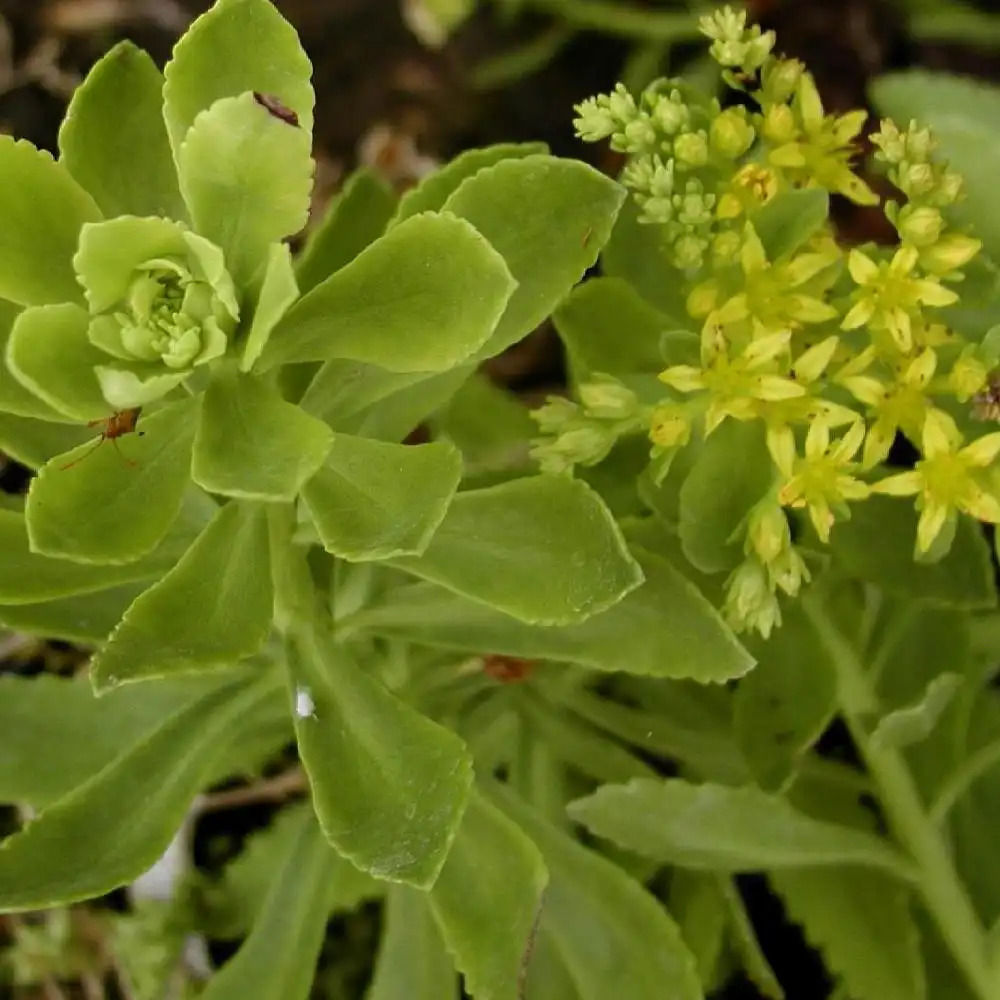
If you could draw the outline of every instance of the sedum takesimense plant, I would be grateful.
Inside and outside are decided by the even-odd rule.
[[[1000,522],[998,347],[1000,232],[982,140],[1000,97],[952,82],[934,85],[945,165],[926,130],[883,123],[873,140],[897,194],[884,207],[899,244],[841,248],[829,220],[830,195],[877,204],[854,164],[863,114],[826,115],[807,71],[729,9],[701,22],[737,104],[724,108],[678,81],[656,83],[636,99],[622,88],[579,107],[577,130],[626,154],[621,185],[531,143],[468,151],[398,199],[369,173],[356,174],[295,257],[287,241],[305,226],[312,174],[310,68],[294,34],[268,0],[221,0],[182,37],[164,72],[127,44],[109,52],[74,95],[55,159],[11,138],[0,138],[0,448],[36,471],[27,495],[0,508],[0,621],[9,628],[93,647],[88,682],[47,676],[0,678],[0,801],[17,806],[16,829],[0,844],[0,914],[64,907],[130,885],[135,906],[107,935],[134,995],[158,998],[184,978],[184,939],[192,932],[243,944],[196,992],[213,1000],[351,995],[315,973],[329,918],[379,899],[382,933],[368,1000],[457,997],[462,986],[476,1000],[701,1000],[742,971],[767,998],[785,995],[757,936],[736,876],[760,872],[824,959],[837,997],[870,1000],[1000,996],[1000,877],[988,820],[999,798],[1000,710],[991,682],[1000,624],[983,522]],[[306,799],[283,808],[210,883],[188,869],[168,901],[140,899],[144,873],[179,844],[220,783],[274,772],[296,747]],[[475,373],[478,363],[518,341],[552,313],[568,353],[573,399],[553,399],[533,415]],[[16,925],[12,978],[21,985],[72,974],[64,909],[46,926]],[[882,81],[875,98],[904,121],[935,109],[924,78]],[[600,252],[602,276],[575,287]],[[842,753],[816,752],[823,733]]]

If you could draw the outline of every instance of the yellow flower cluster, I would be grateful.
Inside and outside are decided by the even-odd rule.
[[[664,206],[667,239],[677,244],[681,230],[669,198],[682,174],[701,193],[699,226],[682,231],[702,249],[676,261],[687,283],[687,313],[700,327],[700,363],[672,364],[659,376],[669,394],[650,410],[654,456],[667,460],[689,441],[710,436],[724,420],[763,422],[775,485],[745,519],[745,560],[730,577],[726,610],[734,626],[767,632],[780,618],[775,593],[795,594],[809,576],[788,527],[795,511],[806,513],[818,540],[826,543],[835,523],[872,492],[915,497],[920,516],[916,542],[917,557],[939,556],[947,549],[958,514],[1000,524],[1000,432],[982,435],[970,413],[1000,412],[992,352],[951,330],[938,311],[959,301],[953,286],[979,249],[979,240],[947,229],[942,210],[961,196],[961,178],[933,158],[934,142],[928,131],[883,122],[872,140],[901,198],[883,206],[899,237],[895,248],[838,246],[828,219],[817,219],[792,238],[777,238],[764,217],[792,199],[803,206],[813,188],[869,206],[880,199],[854,171],[855,142],[867,118],[863,111],[826,115],[812,77],[799,63],[772,56],[773,37],[746,26],[745,16],[727,9],[703,19],[702,27],[730,85],[747,92],[760,110],[735,115],[711,105],[688,113],[671,90],[671,121],[698,121],[709,139],[705,161],[681,164],[673,154],[678,134],[657,143],[659,85],[630,107],[653,123],[646,146],[634,152],[624,180],[635,179],[638,201]],[[889,475],[883,464],[898,433],[908,438],[922,456],[911,471]],[[604,134],[629,133],[630,121],[613,121],[606,102],[597,99],[578,108],[581,135],[603,107]],[[798,225],[793,212],[785,218],[785,230]]]

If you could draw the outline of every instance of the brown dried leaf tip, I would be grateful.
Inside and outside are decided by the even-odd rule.
[[[263,107],[274,117],[294,127],[299,127],[299,119],[296,113],[275,96],[254,91],[253,96],[256,102]]]

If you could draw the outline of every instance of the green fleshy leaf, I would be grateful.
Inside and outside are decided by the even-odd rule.
[[[548,154],[547,145],[539,142],[497,144],[483,148],[466,150],[435,171],[429,174],[402,196],[392,218],[392,226],[424,211],[440,211],[454,191],[468,178],[473,176],[481,170],[508,159],[520,159],[528,156]]]
[[[120,447],[117,439],[82,445],[48,463],[31,483],[26,504],[26,517],[32,550],[40,554],[81,562],[128,563],[150,553],[164,537],[176,517],[189,482],[190,456],[199,407],[197,401],[189,399],[163,408],[145,418],[141,417],[136,432],[123,439]]]
[[[763,246],[768,260],[772,262],[782,258],[787,258],[802,248],[826,221],[829,215],[829,194],[823,187],[783,191],[751,215],[750,220]]]
[[[792,919],[801,925],[809,942],[821,951],[828,969],[841,980],[852,998],[859,1000],[921,1000],[928,995],[918,930],[913,917],[909,892],[896,881],[878,872],[850,867],[834,869],[809,869],[771,873],[771,882],[780,895]]]
[[[378,878],[428,888],[437,878],[460,823],[472,777],[471,759],[459,737],[408,706],[350,659],[349,652],[318,627],[289,637],[287,655],[299,751],[311,783],[314,806],[328,840],[356,866]]]
[[[224,733],[248,706],[274,688],[250,688],[244,675],[237,683],[232,680],[170,715],[162,724],[82,785],[44,810],[39,816],[0,845],[0,912],[16,912],[66,904],[102,895],[140,876],[161,856],[181,823],[223,743]]]
[[[530,624],[566,625],[580,622],[610,607],[642,583],[642,571],[625,546],[620,531],[596,493],[581,482],[569,478],[538,476],[508,482],[494,487],[461,493],[456,497],[427,550],[419,557],[394,560],[394,565]]]
[[[693,956],[683,942],[679,929],[657,900],[612,862],[579,844],[548,823],[503,786],[492,786],[493,797],[539,848],[550,874],[539,930],[540,936],[551,940],[575,983],[580,1000],[604,1000],[618,995],[635,1000],[704,1000]]]
[[[480,359],[491,357],[517,342],[539,325],[593,264],[609,236],[616,215],[625,197],[624,189],[595,170],[579,162],[544,156],[530,156],[520,159],[507,159],[466,179],[446,201],[443,209],[467,220],[501,253],[518,285],[494,333],[476,355]]]
[[[888,74],[877,79],[871,87],[873,101],[882,114],[890,116],[901,126],[913,119],[931,130],[937,146],[937,154],[962,176],[964,197],[949,209],[949,214],[959,225],[970,226],[974,235],[982,239],[986,250],[995,260],[1000,258],[1000,208],[995,197],[997,171],[1000,167],[1000,140],[994,127],[1000,110],[1000,88],[953,75],[920,70]]]
[[[665,366],[660,350],[660,337],[671,326],[666,317],[648,304],[627,284],[619,278],[598,278],[586,282],[576,288],[554,313],[553,320],[566,349],[575,380],[582,381],[596,373],[625,376],[641,372],[659,373]],[[696,356],[698,340],[692,335]],[[629,331],[623,337],[619,331]]]
[[[881,718],[871,736],[873,746],[884,748],[908,746],[927,739],[933,731],[962,684],[962,676],[955,673],[942,673],[928,684],[920,700],[913,704],[891,712]]]
[[[178,154],[180,186],[197,232],[222,248],[231,274],[239,287],[247,287],[257,271],[264,266],[269,245],[299,232],[307,222],[313,169],[310,133],[273,115],[248,92],[239,96],[221,99],[199,114],[185,137]]]
[[[718,877],[681,869],[671,872],[668,909],[676,920],[685,943],[694,955],[700,980],[706,993],[710,994],[724,984],[719,980],[725,977],[725,951],[727,934],[728,912]]]
[[[669,328],[684,329],[692,322],[686,308],[686,289],[688,285],[687,277],[670,262],[662,227],[640,223],[638,219],[640,211],[634,198],[628,198],[623,205],[601,258],[602,273],[606,276],[623,279],[646,301],[670,319]]]
[[[388,893],[384,912],[382,937],[370,987],[364,1000],[455,1000],[459,996],[457,976],[452,962],[445,950],[441,935],[429,911],[426,895],[406,886],[393,886]]]
[[[90,318],[85,310],[74,304],[31,306],[16,318],[7,346],[6,357],[7,367],[23,386],[64,416],[81,421],[98,420],[109,415],[110,406],[103,396],[94,368],[107,360],[105,354],[93,346],[88,338]]]
[[[82,644],[96,644],[106,639],[130,605],[146,586],[136,583],[100,591],[26,605],[0,605],[0,624],[14,630],[37,636]]]
[[[146,558],[126,565],[87,565],[39,555],[30,550],[24,516],[14,511],[0,509],[0,551],[4,552],[0,564],[0,603],[12,605],[30,604],[102,590],[117,585],[148,579],[166,570],[176,558],[174,551],[156,551]]]
[[[757,784],[767,791],[781,790],[793,776],[801,755],[810,748],[828,726],[837,709],[836,678],[824,644],[798,604],[791,602],[783,611],[783,621],[766,642],[751,641],[750,646],[758,660],[758,667],[742,680],[735,693],[733,712],[734,729],[742,751]]]
[[[530,465],[527,441],[537,434],[537,425],[532,421],[528,408],[518,397],[490,381],[487,377],[474,373],[459,388],[444,411],[432,421],[436,434],[452,442],[461,450],[465,475],[471,475],[494,470],[521,469]]]
[[[111,407],[119,411],[144,407],[160,400],[185,381],[189,373],[144,375],[124,368],[111,366],[98,366],[95,370],[103,395]]]
[[[700,571],[710,573],[733,569],[743,558],[743,539],[738,532],[750,508],[765,495],[771,486],[774,473],[764,438],[764,431],[759,422],[743,422],[729,419],[716,429],[704,443],[680,491],[679,504],[679,534],[685,556]]]
[[[128,682],[209,668],[230,666],[258,651],[270,630],[273,598],[270,571],[270,558],[265,514],[257,505],[229,502],[214,518],[175,566],[132,604],[106,645],[91,662],[91,679],[97,691]]]
[[[446,402],[469,376],[471,368],[465,366],[434,375],[392,372],[364,362],[333,360],[323,364],[310,383],[301,400],[302,408],[328,423],[334,430],[376,439],[397,442],[401,440],[427,416]]]
[[[65,417],[24,386],[10,371],[6,363],[6,358],[9,340],[13,327],[21,312],[21,308],[12,303],[0,300],[0,414],[8,414],[28,418],[59,422],[69,422],[70,418]]]
[[[48,153],[38,150],[29,143],[3,134],[0,139],[0,297],[22,305],[40,305],[82,301],[82,294],[73,270],[72,262],[82,225],[100,220],[100,212],[93,200]]]
[[[453,446],[439,442],[416,446],[404,446],[338,434],[324,466],[304,487],[303,498],[326,550],[353,562],[422,554],[444,517],[461,478],[461,460]]]
[[[353,261],[319,284],[291,308],[274,330],[259,364],[264,369],[292,361],[318,361],[340,358],[371,363],[394,372],[439,371],[453,367],[477,350],[493,331],[516,285],[503,259],[471,225],[453,216],[425,214],[407,220],[367,247]]]
[[[457,836],[440,875],[427,899],[458,967],[464,976],[466,989],[473,997],[497,1000],[517,1000],[522,970],[528,956],[541,902],[541,894],[549,878],[539,850],[511,819],[474,789]]]
[[[142,741],[167,718],[218,685],[218,679],[184,678],[153,685],[127,687],[98,698],[85,678],[69,679],[44,674],[30,678],[10,674],[0,678],[0,725],[5,735],[0,748],[0,802],[27,804],[40,810],[71,792]]]
[[[729,910],[732,947],[746,976],[766,1000],[785,1000],[785,994],[761,945],[743,899],[731,878],[720,878],[718,882]]]
[[[251,376],[216,378],[207,391],[194,447],[191,477],[209,492],[228,496],[269,501],[292,501],[321,466],[330,450],[334,435],[326,425],[285,400],[265,382]]]
[[[51,423],[47,418],[39,419],[0,412],[0,451],[31,469],[39,469],[54,457],[64,453],[92,436],[92,429],[75,424]]]
[[[796,810],[784,799],[751,787],[737,788],[712,784],[696,785],[680,779],[636,779],[624,785],[608,785],[568,806],[570,814],[593,832],[637,853],[685,867],[733,872],[850,864],[876,868],[907,880],[911,875],[909,863],[887,841],[852,827],[820,821]]]
[[[310,235],[297,261],[296,275],[303,295],[354,259],[359,253],[383,234],[396,206],[396,195],[388,184],[375,172],[367,168],[360,168],[350,175],[337,195],[331,202],[324,217]]]
[[[847,575],[877,585],[889,594],[915,598],[937,606],[972,610],[996,607],[996,599],[989,549],[978,524],[963,516],[959,517],[951,550],[940,560],[933,563],[915,563],[913,553],[918,515],[912,505],[894,498],[872,495],[864,503],[853,506],[851,520],[837,522],[831,534],[830,547],[836,566]]]
[[[250,933],[237,952],[212,978],[201,995],[202,1000],[243,1000],[251,996],[265,1000],[305,1000],[309,997],[326,928],[330,881],[334,876],[337,860],[310,811],[299,814],[298,830],[284,857],[263,907]]]
[[[250,329],[247,335],[240,365],[241,371],[247,372],[253,367],[262,352],[273,329],[289,307],[299,296],[290,249],[285,243],[274,243],[268,249],[267,261]]]
[[[214,883],[207,893],[204,903],[206,909],[203,927],[215,939],[232,940],[246,936],[257,917],[278,874],[281,860],[287,852],[300,828],[303,814],[314,817],[311,803],[306,801],[292,804],[282,809],[268,827],[250,834],[242,850],[224,869],[221,880]],[[329,884],[328,913],[356,909],[359,904],[382,895],[385,886],[331,852],[335,859],[335,870]],[[160,685],[145,685],[137,690],[146,690]],[[287,716],[287,708],[282,704],[282,711]]]
[[[172,59],[165,68],[164,117],[176,158],[182,142],[198,114],[220,99],[254,91],[277,98],[297,115],[301,128],[311,135],[315,99],[310,81],[311,65],[300,44],[296,32],[269,0],[221,0],[195,20],[175,47]]]
[[[593,669],[678,678],[691,677],[701,682],[720,682],[743,676],[755,663],[714,610],[688,581],[663,559],[637,549],[635,554],[646,581],[610,608],[579,623],[556,628],[524,624],[503,613],[434,585],[421,583],[387,591],[378,604],[358,614],[357,624],[377,634],[477,654],[485,651],[530,659],[545,659],[579,664]]]
[[[92,196],[104,214],[111,218],[119,215],[159,216],[181,219],[185,213],[162,113],[163,77],[148,54],[126,40],[115,45],[93,66],[84,82],[75,90],[59,133],[60,162]]]

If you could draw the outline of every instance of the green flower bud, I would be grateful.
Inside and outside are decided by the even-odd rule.
[[[618,128],[618,124],[608,107],[596,98],[590,98],[573,108],[578,116],[573,123],[576,136],[584,141],[591,142],[600,141],[612,135]]]
[[[757,630],[765,639],[781,620],[780,609],[764,567],[756,558],[747,558],[728,579],[724,610],[726,620],[737,631]]]
[[[926,163],[915,163],[900,165],[897,181],[897,185],[909,198],[919,198],[928,194],[933,191],[937,183],[933,167]]]
[[[647,116],[641,116],[631,121],[624,127],[623,132],[624,141],[614,143],[615,148],[623,152],[642,153],[655,148],[658,143],[658,134]]]
[[[896,225],[901,239],[919,248],[929,247],[936,243],[942,233],[944,222],[942,215],[935,207],[906,205],[899,211]]]
[[[669,136],[678,133],[689,126],[691,116],[689,110],[683,102],[678,92],[674,91],[669,95],[660,95],[655,101],[650,112],[651,118],[662,132]]]
[[[579,406],[564,397],[550,396],[542,406],[532,411],[531,416],[543,433],[558,433],[570,422],[579,416]]]
[[[673,244],[674,265],[682,269],[696,269],[702,265],[705,253],[709,245],[708,240],[690,233],[679,236]]]
[[[674,154],[678,162],[684,166],[691,168],[696,168],[704,165],[708,161],[709,153],[708,142],[704,132],[699,131],[695,133],[686,133],[678,136],[674,143]]]
[[[638,401],[634,392],[609,376],[596,376],[599,380],[582,384],[579,388],[580,398],[588,416],[596,418],[619,420],[632,416],[636,411]]]
[[[791,535],[787,518],[782,508],[771,500],[764,500],[753,507],[749,515],[748,532],[748,542],[751,549],[764,564],[768,564],[777,558],[782,551],[791,544]]]
[[[789,101],[795,93],[799,81],[804,71],[804,65],[797,59],[777,59],[769,64],[765,69],[762,76],[762,85],[763,97],[765,101],[777,104],[783,104]]]
[[[746,111],[742,108],[731,108],[723,112],[714,119],[710,127],[710,139],[712,148],[721,155],[731,159],[735,159],[744,154],[753,142],[755,133],[753,127],[746,121]]]
[[[623,84],[619,82],[612,93],[606,98],[609,111],[619,122],[624,123],[629,121],[637,115],[638,111],[635,100]]]
[[[763,134],[767,139],[776,144],[781,144],[794,141],[798,134],[798,127],[796,123],[794,114],[789,106],[785,104],[778,104],[768,109],[765,115],[763,125]]]

